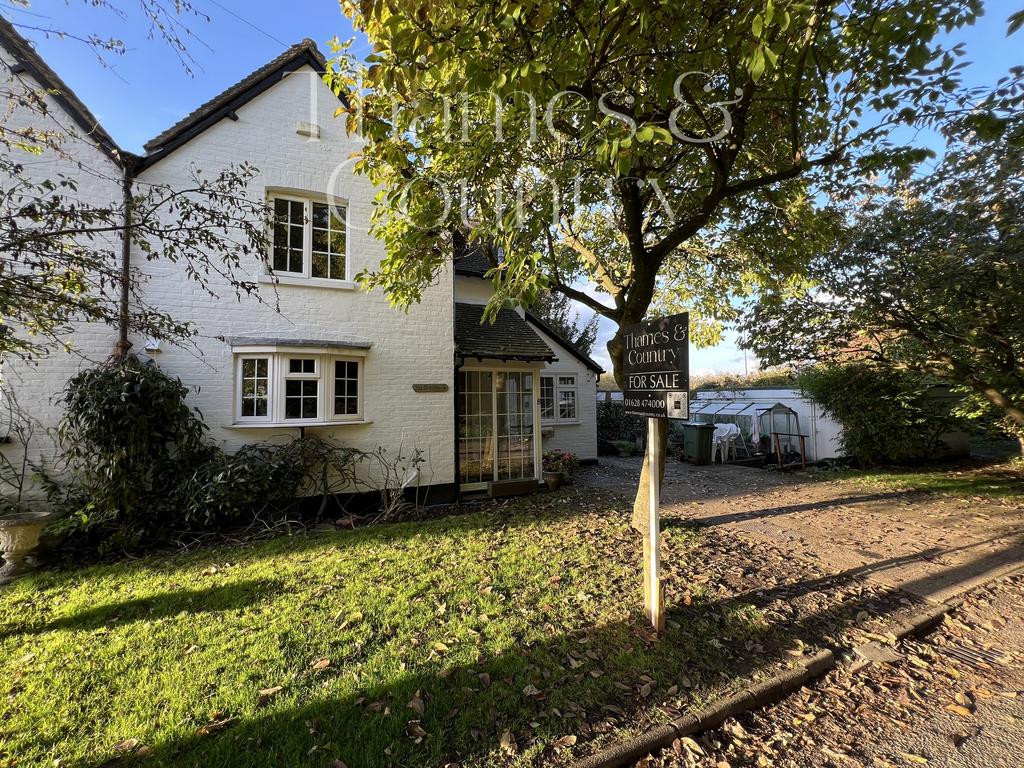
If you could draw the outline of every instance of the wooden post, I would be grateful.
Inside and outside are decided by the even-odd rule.
[[[658,419],[649,417],[647,444],[649,473],[649,519],[644,543],[645,611],[656,633],[661,633],[664,628],[664,611],[663,592],[660,575],[660,544],[661,540],[660,523],[660,467],[662,462]]]

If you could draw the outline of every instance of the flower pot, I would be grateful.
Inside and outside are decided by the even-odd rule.
[[[52,518],[51,514],[36,512],[23,512],[0,516],[0,553],[5,563],[0,569],[0,584],[9,583],[29,569],[31,565],[29,557],[39,544],[40,534]]]
[[[562,473],[558,472],[543,471],[543,477],[545,484],[549,490],[556,490],[561,487],[563,480]]]

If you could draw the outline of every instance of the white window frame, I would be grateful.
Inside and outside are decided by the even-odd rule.
[[[299,195],[292,193],[268,191],[267,202],[273,214],[276,200],[303,203],[303,223],[302,272],[273,270],[274,256],[274,221],[270,225],[268,259],[262,277],[288,284],[297,284],[306,283],[326,287],[344,287],[349,288],[354,286],[352,279],[351,248],[350,205],[348,200],[337,198],[329,200],[324,196],[310,195]],[[345,276],[340,278],[312,276],[312,254],[313,230],[312,207],[313,203],[326,205],[330,208],[343,206],[345,215],[343,221],[345,229]]]
[[[542,417],[542,424],[548,425],[567,424],[580,424],[579,411],[580,406],[579,391],[579,374],[568,372],[545,372],[540,375],[538,394],[538,402],[540,406],[540,412],[543,413],[543,406],[540,395],[544,387],[543,383],[545,379],[551,380],[553,401],[553,416]],[[571,418],[562,418],[560,412],[560,391],[572,391],[575,395],[575,401],[576,415]],[[572,378],[573,383],[564,385],[560,383],[560,378]]]
[[[273,355],[252,353],[235,355],[235,419],[237,423],[271,423],[274,410],[274,381],[275,375]],[[242,414],[243,400],[243,372],[245,360],[267,360],[268,368],[267,415],[263,416],[246,416]]]
[[[284,348],[269,347],[264,349],[234,350],[235,402],[233,407],[234,425],[296,426],[325,425],[365,422],[365,355],[339,350]],[[268,359],[268,412],[266,416],[242,416],[242,401],[243,360]],[[336,360],[357,363],[357,412],[353,414],[334,414],[335,381],[334,374]],[[317,415],[313,418],[285,418],[287,380],[317,381]],[[315,373],[291,373],[289,359],[315,359]]]

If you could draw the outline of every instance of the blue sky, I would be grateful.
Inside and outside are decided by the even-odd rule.
[[[143,144],[196,107],[280,53],[286,47],[307,37],[322,45],[335,35],[344,40],[356,36],[349,23],[333,0],[292,0],[288,3],[233,0],[192,0],[196,9],[210,18],[181,17],[181,23],[194,34],[187,44],[196,64],[196,75],[190,78],[169,46],[149,38],[147,24],[135,0],[112,0],[114,7],[123,9],[124,19],[110,9],[94,7],[89,0],[52,0],[32,2],[26,9],[10,0],[0,0],[0,12],[36,43],[41,54],[100,119],[106,129],[128,151],[141,152]],[[988,0],[984,17],[977,25],[947,35],[946,43],[965,42],[970,67],[965,78],[970,85],[992,83],[1024,59],[1020,52],[1024,31],[1006,38],[1006,18],[1024,5],[1021,0]],[[735,335],[728,332],[725,341],[716,347],[691,352],[692,373],[744,370],[744,354],[736,345]],[[128,49],[124,56],[108,55],[104,65],[86,45],[68,38],[46,37],[41,29],[56,29],[78,35],[94,35],[123,39]],[[604,320],[594,356],[608,368],[604,344],[615,328]],[[359,56],[369,51],[364,39],[356,41],[354,50]]]

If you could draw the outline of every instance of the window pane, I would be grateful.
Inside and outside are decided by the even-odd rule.
[[[304,210],[304,204],[299,201],[290,201],[290,213],[292,222],[302,223],[305,217]]]
[[[330,249],[332,253],[344,255],[346,250],[346,236],[344,231],[332,230],[330,234]]]
[[[269,379],[268,374],[269,360],[265,358],[248,358],[241,361],[241,392],[240,415],[246,417],[267,416],[268,412],[269,392]]]
[[[288,271],[288,259],[289,253],[287,248],[274,246],[273,255],[273,267],[274,271]]]
[[[301,249],[303,245],[303,230],[301,226],[289,226],[289,244],[291,248]]]
[[[559,419],[576,419],[576,392],[573,390],[561,390],[559,393]]]
[[[312,203],[312,224],[314,227],[327,228],[328,224],[328,209],[326,205],[317,203]]]
[[[312,247],[314,251],[326,252],[328,249],[328,234],[327,230],[314,228],[312,231]]]
[[[575,386],[575,376],[559,376],[559,386]]]
[[[330,279],[344,280],[346,276],[346,261],[344,255],[333,254],[330,256],[329,273]]]
[[[546,376],[542,376],[540,380],[540,392],[541,414],[542,419],[549,419],[554,418],[555,414],[554,391],[554,381],[552,377]]]
[[[312,254],[311,277],[326,278],[329,276],[328,271],[328,259],[327,254],[315,252]]]
[[[311,374],[315,373],[315,359],[309,358],[291,358],[289,361],[289,373],[304,373]]]
[[[288,271],[299,273],[303,272],[302,261],[302,250],[292,249],[289,253],[289,260]]]
[[[358,363],[351,361],[335,361],[335,415],[356,415],[358,411]]]

